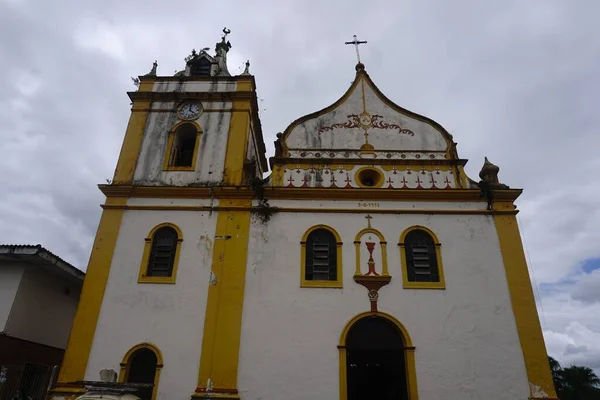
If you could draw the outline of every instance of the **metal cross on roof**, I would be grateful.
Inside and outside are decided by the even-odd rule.
[[[355,46],[356,50],[357,60],[359,64],[360,62],[360,57],[359,50],[358,46],[361,44],[367,44],[367,41],[360,41],[357,39],[357,35],[353,35],[353,38],[354,40],[350,42],[345,42],[346,45],[351,44]]]

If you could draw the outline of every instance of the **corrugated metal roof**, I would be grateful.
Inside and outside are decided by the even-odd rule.
[[[62,259],[43,247],[39,244],[35,245],[26,245],[0,244],[0,260],[22,260],[34,264],[45,266],[52,266],[57,268],[76,278],[83,280],[85,273]]]

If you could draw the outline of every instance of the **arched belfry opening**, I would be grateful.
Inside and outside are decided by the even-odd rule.
[[[382,400],[416,400],[416,378],[414,372],[414,350],[409,339],[397,322],[381,313],[369,314],[357,317],[349,323],[342,336],[343,341],[340,346],[340,356],[343,361],[340,365],[341,383],[342,400],[359,400],[368,398]]]

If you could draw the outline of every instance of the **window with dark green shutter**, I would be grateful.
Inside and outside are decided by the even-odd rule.
[[[437,264],[436,249],[434,240],[428,233],[422,230],[417,229],[411,231],[406,235],[405,242],[405,247],[407,267],[407,277],[409,282],[440,282],[439,268]]]
[[[305,279],[312,281],[318,280],[325,281],[337,281],[337,253],[336,248],[337,244],[336,239],[333,233],[326,229],[317,229],[310,233],[306,241],[306,254]]]
[[[147,276],[168,277],[172,275],[173,268],[178,237],[175,229],[168,227],[163,227],[156,231],[152,239],[152,244],[147,271]]]

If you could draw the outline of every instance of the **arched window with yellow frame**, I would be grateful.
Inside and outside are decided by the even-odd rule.
[[[311,287],[340,288],[343,286],[342,265],[342,243],[340,235],[332,228],[326,225],[316,225],[306,231],[301,241],[301,287]]]
[[[171,223],[163,223],[153,228],[145,239],[142,261],[140,267],[138,283],[175,283],[180,253],[180,249],[183,238],[182,232],[179,227]]]
[[[136,395],[143,400],[153,400],[156,398],[161,369],[163,366],[163,358],[161,352],[155,345],[148,343],[140,343],[129,350],[125,355],[120,365],[119,382],[124,383],[133,383],[147,385],[141,387]]]
[[[435,234],[427,228],[422,226],[412,226],[404,231],[400,237],[399,244],[402,266],[404,288],[425,289],[445,289],[445,283],[441,252],[441,244]]]
[[[167,144],[163,166],[163,170],[169,171],[171,170],[194,171],[196,166],[196,162],[198,157],[198,149],[200,140],[200,136],[202,132],[201,128],[195,121],[183,121],[174,125],[168,135]]]

